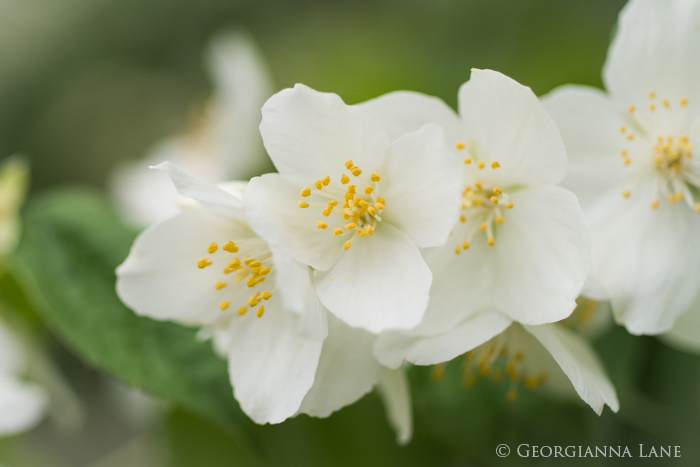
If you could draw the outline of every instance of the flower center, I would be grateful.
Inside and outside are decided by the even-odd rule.
[[[221,279],[214,284],[214,289],[225,295],[228,289],[231,300],[223,299],[219,304],[219,309],[223,312],[222,319],[229,319],[234,315],[228,311],[233,300],[241,301],[236,311],[239,316],[245,315],[249,308],[253,309],[263,301],[269,300],[273,295],[274,290],[270,291],[262,286],[273,271],[272,257],[266,243],[261,239],[255,237],[244,239],[237,243],[233,241],[226,242],[220,251],[217,242],[213,242],[206,248],[210,256],[200,258],[196,264],[201,270],[213,265],[223,266]],[[243,285],[252,293],[246,302],[236,296],[240,296]],[[260,305],[256,312],[258,318],[262,317],[265,311],[264,305]],[[231,287],[227,287],[232,282]]]
[[[686,135],[674,136],[673,132],[657,134],[655,140],[646,128],[664,128],[675,127],[683,115],[673,115],[671,103],[666,99],[661,99],[662,111],[657,111],[656,92],[650,92],[649,112],[639,113],[634,105],[629,107],[631,129],[623,126],[619,129],[627,144],[635,145],[637,137],[641,140],[642,148],[640,154],[642,169],[638,178],[639,183],[652,181],[652,192],[651,207],[656,210],[659,206],[659,199],[663,198],[670,204],[684,200],[690,208],[700,212],[700,202],[695,201],[700,181],[700,169],[693,160],[692,145]],[[624,149],[620,153],[626,167],[632,165],[634,159],[631,154],[634,148]],[[628,189],[622,192],[623,197],[630,198],[632,191]],[[688,100],[684,97],[680,102],[681,108],[686,108]]]
[[[494,234],[495,227],[494,223],[503,224],[504,220],[502,208],[512,209],[513,205],[508,196],[500,187],[496,186],[492,188],[483,186],[479,181],[471,185],[466,186],[462,193],[462,203],[459,221],[467,226],[461,243],[455,244],[455,254],[460,254],[461,250],[467,250],[474,235],[478,232],[484,232],[488,245],[493,247],[495,243]]]
[[[322,208],[322,218],[315,223],[318,229],[328,229],[336,236],[343,236],[349,238],[343,245],[343,250],[348,250],[357,237],[364,237],[373,235],[377,223],[381,222],[381,214],[385,208],[386,203],[385,199],[378,195],[381,176],[375,172],[368,177],[364,177],[361,169],[353,164],[352,160],[346,160],[345,166],[352,179],[345,172],[341,176],[339,182],[333,182],[329,176],[314,182],[315,189],[308,187],[301,189],[301,196],[309,201],[302,200],[298,201],[298,207],[304,209],[311,208]],[[349,183],[356,180],[356,184]]]

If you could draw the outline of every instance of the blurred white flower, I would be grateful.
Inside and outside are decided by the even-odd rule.
[[[279,172],[252,179],[243,196],[245,209],[252,227],[258,234],[296,260],[315,269],[313,283],[321,302],[336,316],[348,324],[376,333],[389,329],[407,329],[419,324],[427,305],[431,274],[417,247],[439,246],[444,243],[458,214],[460,176],[458,163],[445,146],[443,133],[437,125],[427,125],[418,131],[393,139],[382,125],[360,106],[348,106],[335,94],[320,93],[300,84],[274,95],[264,106],[261,130],[266,148]]]
[[[608,93],[584,86],[564,86],[542,99],[559,127],[570,157],[571,170],[564,182],[579,198],[592,228],[593,242],[592,271],[583,293],[595,299],[610,299],[616,320],[634,334],[657,334],[670,330],[682,313],[700,313],[700,198],[700,162],[692,150],[700,129],[700,85],[696,78],[700,69],[700,2],[681,0],[632,0],[622,11],[616,36],[610,48],[603,76]]]
[[[329,315],[318,301],[311,285],[310,270],[269,245],[250,230],[241,206],[240,192],[246,183],[227,183],[220,188],[197,179],[167,161],[156,168],[170,174],[180,194],[192,199],[188,209],[145,230],[136,240],[129,256],[118,269],[117,291],[122,300],[139,314],[201,327],[201,335],[213,338],[217,350],[228,359],[230,376],[235,396],[245,413],[258,423],[279,423],[299,412],[321,417],[354,402],[380,383],[384,372],[394,373],[380,366],[372,355],[373,336],[364,331],[351,328]],[[403,374],[393,375],[394,384],[382,385],[400,401],[402,388],[395,380],[403,381]],[[411,431],[404,424],[402,433]]]
[[[206,57],[206,64],[214,82],[215,94],[197,125],[190,133],[174,137],[158,144],[146,159],[126,164],[116,169],[110,181],[112,194],[123,216],[137,227],[144,227],[178,213],[177,193],[168,177],[156,171],[148,170],[149,166],[168,160],[200,178],[216,182],[234,179],[244,179],[267,171],[272,165],[265,153],[258,128],[261,119],[260,108],[273,92],[272,80],[263,57],[251,36],[243,31],[239,30],[217,36],[211,42]]]

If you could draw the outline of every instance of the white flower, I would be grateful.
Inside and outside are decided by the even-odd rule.
[[[322,303],[336,316],[348,324],[375,333],[388,329],[406,329],[419,324],[426,306],[431,279],[430,271],[420,255],[418,248],[443,245],[457,216],[460,178],[458,163],[445,147],[443,133],[436,125],[427,125],[418,131],[393,139],[382,125],[360,106],[348,106],[336,95],[317,92],[302,84],[274,95],[264,106],[261,131],[266,148],[279,172],[252,179],[243,196],[250,224],[261,236],[296,260],[315,269],[314,286]]]
[[[621,12],[617,34],[610,48],[603,75],[607,93],[589,87],[567,86],[554,91],[543,100],[560,129],[571,160],[571,170],[564,184],[576,193],[590,222],[593,236],[593,260],[591,274],[584,293],[596,299],[610,299],[616,319],[634,334],[655,334],[668,331],[679,316],[696,305],[700,288],[700,201],[700,162],[692,149],[700,137],[700,85],[696,79],[700,70],[700,2],[680,0],[632,0]]]
[[[428,122],[436,122],[443,127],[456,156],[463,161],[461,215],[446,246],[422,251],[434,275],[429,306],[423,321],[417,328],[402,332],[389,332],[380,337],[374,350],[381,363],[395,369],[405,360],[421,366],[445,362],[474,349],[470,363],[479,362],[477,373],[486,374],[502,360],[511,377],[511,398],[520,383],[531,389],[541,384],[544,372],[551,388],[572,388],[599,413],[606,402],[617,410],[615,393],[594,353],[584,339],[557,325],[542,325],[568,317],[576,306],[576,300],[588,272],[590,249],[589,229],[576,199],[571,193],[555,185],[563,178],[567,167],[566,154],[556,127],[530,89],[497,72],[473,69],[472,77],[459,91],[460,117],[438,99],[407,92],[392,93],[363,104],[398,135],[408,132]]]
[[[310,284],[309,269],[271,247],[249,229],[241,206],[240,195],[241,184],[225,184],[226,190],[198,180],[167,161],[156,168],[169,173],[181,195],[194,199],[192,207],[145,230],[136,240],[129,256],[118,269],[117,291],[122,300],[139,314],[201,327],[203,336],[212,336],[217,350],[228,359],[230,376],[235,396],[245,413],[258,423],[279,423],[298,412],[323,417],[357,400],[379,383],[384,372],[392,374],[394,379],[404,377],[381,367],[371,353],[374,337],[365,331],[350,328],[328,314],[317,299]],[[401,384],[384,385],[397,401],[403,400]],[[410,433],[410,428],[403,424],[401,433]]]
[[[7,436],[16,434],[31,428],[43,418],[48,402],[46,394],[38,385],[24,381],[21,377],[27,368],[26,355],[21,347],[4,324],[0,322],[0,436]]]
[[[177,193],[168,177],[156,171],[148,170],[148,166],[169,160],[200,178],[217,182],[234,179],[244,179],[267,171],[271,165],[264,151],[258,128],[260,121],[260,108],[273,92],[273,85],[263,57],[251,36],[241,30],[216,36],[210,44],[206,59],[208,69],[214,81],[215,94],[195,128],[188,134],[176,136],[158,144],[145,160],[125,164],[114,171],[110,184],[113,197],[125,218],[138,227],[144,227],[177,213]]]
[[[27,188],[28,176],[28,166],[25,160],[16,156],[8,159],[0,165],[0,254],[4,254],[9,252],[14,249],[19,238],[21,220],[19,215],[19,211],[25,196]]]

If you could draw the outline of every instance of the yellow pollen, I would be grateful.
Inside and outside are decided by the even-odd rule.
[[[624,165],[629,166],[631,163],[632,162],[631,159],[627,159],[624,161]]]
[[[491,202],[495,204],[499,203],[498,202],[498,197],[494,196],[493,195],[490,199]]]
[[[323,188],[323,184],[322,184],[321,180],[316,180],[314,183],[315,187],[320,190]]]
[[[333,207],[328,207],[322,211],[322,214],[326,217],[328,217],[332,212]]]
[[[228,265],[229,267],[234,268],[240,267],[241,262],[240,258],[237,257],[231,260],[230,261]]]
[[[361,197],[357,196],[353,201],[354,206],[360,206],[362,201],[363,201]]]
[[[252,268],[259,267],[262,265],[261,261],[251,260],[253,261],[248,262],[248,266]]]
[[[362,170],[358,167],[354,167],[351,169],[351,173],[355,176],[358,177],[362,172]]]
[[[365,230],[361,229],[360,228],[357,232],[361,237],[365,237],[366,235],[367,234]]]
[[[346,250],[348,250],[351,246],[351,241],[349,240],[343,245],[343,249]]]
[[[372,226],[371,225],[367,225],[365,228],[366,231],[368,235],[372,235],[374,234],[374,230]]]
[[[464,164],[471,164],[472,160],[472,159],[468,157],[464,159]]]
[[[229,307],[230,303],[231,302],[226,300],[221,302],[220,301],[219,307],[221,311],[225,310]]]
[[[688,102],[688,99],[686,98],[682,98],[680,103],[683,107],[687,106]]]
[[[201,269],[202,269],[214,263],[209,259],[211,258],[202,258],[197,261],[197,267]]]
[[[636,108],[634,105],[630,105],[628,109],[629,112],[631,113],[635,112]]]
[[[377,173],[372,173],[370,177],[370,180],[373,182],[378,182],[382,179],[381,178]]]
[[[656,199],[654,199],[651,203],[652,210],[653,209],[657,209],[659,205],[659,201]]]
[[[477,190],[482,190],[482,186],[481,183],[477,182],[475,182],[474,185]]]
[[[208,246],[207,251],[208,253],[212,254],[217,251],[218,247],[217,243],[213,242]]]
[[[478,161],[477,165],[479,169],[483,169],[485,165],[483,161]]]
[[[224,250],[233,253],[238,252],[239,250],[238,246],[232,241],[228,241],[223,247]]]
[[[695,208],[696,212],[700,212],[700,202],[698,202],[695,204]]]
[[[626,128],[623,124],[623,126],[621,126],[619,130],[621,132],[619,133],[624,133],[626,132]]]
[[[303,208],[308,208],[310,204],[304,201],[300,200],[298,203],[298,207]]]
[[[633,140],[634,139],[634,135],[631,133],[627,135],[626,139],[629,141]]]
[[[271,267],[262,267],[260,270],[259,275],[263,276],[269,274],[270,270],[271,272]]]
[[[482,222],[479,228],[480,231],[485,231],[487,227],[486,223],[484,222]]]
[[[456,245],[454,250],[455,254],[459,255],[461,252],[460,246],[458,245]]]
[[[245,306],[240,306],[238,310],[238,314],[239,316],[243,316],[247,311],[247,307]]]
[[[381,203],[382,205],[386,204],[385,200],[382,196],[378,197],[376,201],[378,202],[376,203]]]
[[[629,198],[631,194],[629,190],[625,190],[622,192],[622,196],[625,198]]]
[[[651,110],[652,112],[656,110],[656,107],[653,103],[649,105],[650,112]]]
[[[259,318],[261,318],[264,314],[265,311],[264,306],[260,306],[256,312],[256,316]]]
[[[349,160],[346,160],[344,165],[348,170],[352,169],[354,165],[352,160],[348,159]]]
[[[494,194],[498,195],[502,194],[502,189],[500,187],[496,186],[493,190]]]
[[[330,182],[330,176],[327,176],[323,178],[322,181],[323,186],[328,186]]]
[[[460,215],[460,222],[465,223],[467,219],[465,215],[461,214],[463,215]]]
[[[462,244],[462,248],[465,250],[469,249],[469,242],[466,240],[464,240]]]
[[[227,284],[226,282],[222,282],[220,281],[215,284],[215,289],[219,290],[226,286]]]
[[[675,196],[674,194],[669,193],[667,196],[667,201],[672,204],[673,203],[676,201]]]
[[[377,214],[377,210],[373,207],[368,207],[367,210],[372,216],[376,216]]]
[[[322,221],[317,221],[317,228],[320,229],[325,229],[327,228],[327,224]]]
[[[677,191],[675,195],[676,202],[677,201],[681,201],[683,198],[683,193],[681,191]]]
[[[465,148],[465,144],[463,142],[459,141],[455,143],[455,145],[458,150],[461,150]]]
[[[622,157],[626,157],[628,155],[628,151],[626,150],[622,150],[620,153],[620,154]]]
[[[364,192],[368,195],[372,193],[373,192],[373,188],[370,186],[366,186]]]
[[[506,208],[511,209],[513,208],[514,204],[512,203],[507,203],[505,206]]]
[[[502,224],[504,223],[504,221],[503,217],[499,216],[496,216],[494,219],[497,223]]]
[[[301,196],[303,197],[307,197],[311,194],[311,190],[309,187],[305,187],[307,188],[302,189],[300,193]]]
[[[663,104],[667,109],[670,105],[668,99],[664,98],[662,101]]]
[[[332,208],[333,207],[337,206],[338,204],[338,202],[334,200],[332,200],[328,202],[328,207]]]
[[[271,292],[267,291],[263,291],[261,294],[261,298],[265,300],[269,300],[272,296],[273,295]]]
[[[259,293],[257,293],[253,295],[248,299],[248,304],[251,308],[257,305],[259,301]]]
[[[346,189],[347,193],[355,194],[356,192],[356,185],[352,184],[349,184]]]
[[[340,179],[342,184],[344,185],[348,183],[349,181],[349,177],[346,176],[348,175],[342,174]]]
[[[500,167],[500,165],[497,160],[496,162],[495,160],[490,163],[492,169],[496,169]]]
[[[334,231],[334,235],[341,235],[343,234],[343,230],[339,228],[335,228]]]
[[[488,246],[494,246],[494,244],[495,242],[493,237],[489,237],[487,241]]]
[[[344,216],[342,216],[344,220],[346,220],[350,219],[350,215],[346,213],[344,214],[342,215]]]
[[[655,99],[656,95],[655,91],[651,91],[649,95],[650,100],[651,99]]]
[[[383,203],[377,202],[374,206],[376,209],[380,211],[384,209],[385,207]]]
[[[349,223],[345,225],[345,229],[348,230],[352,230],[356,228],[358,226],[354,223]]]

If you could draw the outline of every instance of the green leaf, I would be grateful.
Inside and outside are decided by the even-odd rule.
[[[252,423],[243,415],[233,397],[225,361],[214,353],[210,342],[199,342],[195,336],[196,330],[137,316],[120,301],[115,291],[115,269],[126,257],[136,233],[123,225],[100,195],[88,190],[62,190],[49,193],[35,199],[26,209],[25,232],[17,254],[21,269],[22,281],[34,305],[53,330],[72,348],[90,362],[132,385],[137,386],[235,431],[242,425]]]

